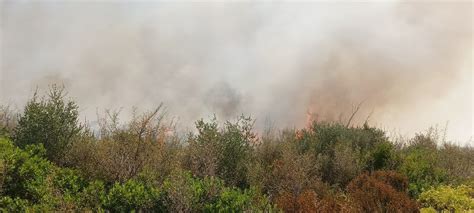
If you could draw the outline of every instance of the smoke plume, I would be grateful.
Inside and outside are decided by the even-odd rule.
[[[398,127],[402,133],[418,131],[435,124],[450,122],[448,129],[452,137],[463,141],[473,135],[472,72],[472,2],[444,3],[324,3],[281,3],[139,2],[127,1],[121,2],[1,1],[1,39],[0,102],[22,106],[37,87],[43,89],[52,83],[63,83],[82,108],[82,114],[93,121],[97,109],[137,106],[141,109],[151,108],[163,102],[172,116],[177,116],[181,124],[188,125],[197,119],[215,114],[218,118],[229,119],[243,113],[257,118],[257,128],[263,128],[264,120],[270,120],[278,127],[304,127],[308,114],[319,120],[347,120],[358,104],[362,102],[360,110],[353,119],[355,123],[363,122],[370,116],[370,122],[387,129]]]

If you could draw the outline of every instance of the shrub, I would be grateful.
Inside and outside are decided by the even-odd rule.
[[[221,147],[220,141],[221,133],[218,128],[217,120],[215,118],[209,122],[204,122],[202,119],[196,122],[197,135],[193,135],[191,134],[188,138],[188,144],[185,166],[188,169],[195,175],[199,177],[213,176],[217,175],[217,169],[218,160],[222,158],[222,153],[220,153]]]
[[[12,110],[9,105],[3,106],[5,105],[0,105],[0,137],[4,136],[5,137],[10,137],[18,122],[17,118],[16,111]]]
[[[40,156],[46,152],[41,145],[36,145],[28,146],[26,151],[24,151],[16,147],[8,140],[4,139],[0,139],[0,158],[5,163],[3,186],[3,193],[9,197],[27,200],[32,204],[44,203],[50,205],[54,205],[56,201],[53,195],[53,191],[51,181],[54,175],[56,168],[48,161]]]
[[[0,160],[4,162],[3,179],[3,187],[1,204],[0,208],[7,209],[17,209],[20,211],[70,211],[74,209],[81,209],[83,206],[88,209],[86,204],[82,204],[82,196],[85,195],[84,190],[89,186],[88,182],[79,175],[77,171],[57,167],[53,164],[43,157],[47,151],[40,145],[28,145],[25,150],[15,147],[11,141],[4,139],[0,139]]]
[[[96,212],[103,209],[102,205],[106,202],[106,190],[104,185],[102,181],[100,181],[96,180],[89,183],[88,184],[80,193],[78,193],[76,200],[78,204],[78,208],[85,210],[91,210],[95,212]]]
[[[459,184],[470,180],[474,180],[474,162],[474,148],[469,146],[464,147],[457,145],[448,143],[444,143],[439,150],[439,167],[443,169],[446,173],[447,177],[446,178],[449,182],[449,184]]]
[[[224,182],[216,177],[207,177],[200,179],[193,177],[190,172],[182,171],[177,171],[166,179],[163,184],[163,189],[165,196],[165,203],[169,211],[177,212],[184,211],[184,212],[195,211],[199,212],[204,210],[206,205],[211,205],[217,201],[219,196],[225,188]]]
[[[251,118],[242,116],[235,122],[226,122],[221,130],[218,126],[216,118],[207,123],[202,120],[196,121],[196,127],[199,133],[195,136],[190,136],[187,160],[185,167],[190,169],[193,173],[200,177],[211,176],[216,176],[223,180],[228,185],[244,188],[248,186],[247,174],[248,164],[251,154],[252,146],[256,140],[256,136],[252,131],[253,122]]]
[[[17,126],[14,131],[14,141],[19,147],[23,148],[28,145],[37,144],[43,144],[46,149],[46,154],[47,158],[56,163],[60,163],[65,151],[80,132],[82,128],[78,121],[78,107],[74,101],[65,101],[66,94],[63,88],[53,85],[50,90],[47,98],[39,99],[36,92],[31,101],[30,99],[25,107],[23,115],[20,116]]]
[[[400,172],[408,177],[410,183],[409,188],[411,196],[416,197],[423,191],[426,190],[432,186],[436,186],[446,180],[446,171],[439,167],[439,156],[435,141],[430,136],[418,135],[411,141],[411,145],[404,150],[403,162],[400,167]]]
[[[363,212],[396,212],[402,209],[406,212],[418,212],[418,207],[417,203],[409,198],[407,191],[407,187],[408,185],[406,177],[391,171],[378,171],[371,174],[362,174],[350,182],[347,188],[347,190],[354,204]]]
[[[138,115],[135,114],[130,122],[119,125],[118,120],[118,114],[112,113],[107,113],[106,117],[100,118],[100,125],[99,138],[95,138],[91,135],[83,134],[71,148],[66,157],[67,161],[72,166],[79,169],[92,178],[100,178],[108,183],[121,182],[125,182],[130,179],[135,177],[146,170],[154,171],[162,176],[166,175],[171,171],[173,166],[179,165],[179,160],[176,159],[180,156],[176,151],[175,142],[175,136],[171,134],[172,126],[164,124],[164,113],[161,105],[154,110]]]
[[[421,193],[418,200],[423,207],[435,209],[437,211],[462,212],[472,210],[474,209],[474,189],[472,186],[462,185],[455,187],[442,185],[435,188],[430,189]]]
[[[206,205],[204,209],[205,212],[248,212],[252,211],[261,212],[273,212],[278,210],[273,206],[272,206],[267,198],[261,195],[254,189],[249,189],[243,190],[236,188],[225,188],[219,195],[215,202]]]
[[[106,196],[104,206],[105,209],[115,212],[147,211],[157,211],[162,209],[163,207],[161,204],[161,192],[157,188],[150,186],[138,181],[132,180],[128,180],[123,184],[115,183]]]
[[[311,126],[298,132],[298,140],[299,150],[304,153],[309,152],[313,153],[321,164],[319,172],[323,181],[333,185],[338,185],[344,187],[351,179],[364,170],[369,171],[388,169],[393,169],[396,165],[396,158],[394,148],[390,143],[382,130],[370,127],[366,123],[361,127],[351,127],[345,126],[339,123],[331,123],[314,121]]]
[[[176,172],[163,183],[163,191],[164,201],[167,211],[176,212],[227,212],[258,211],[267,212],[275,210],[267,197],[261,194],[254,188],[242,190],[234,187],[226,187],[223,182],[215,177],[207,177],[203,179],[194,178],[189,172]]]

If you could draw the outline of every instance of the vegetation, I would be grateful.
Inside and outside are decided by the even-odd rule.
[[[468,146],[459,146],[442,141],[434,129],[403,142],[394,142],[381,130],[368,125],[352,126],[336,123],[314,121],[309,127],[302,129],[288,129],[277,132],[260,135],[253,131],[253,119],[241,115],[237,120],[220,123],[215,117],[209,121],[202,120],[196,121],[196,130],[185,135],[176,133],[173,123],[167,123],[161,105],[152,111],[141,114],[136,113],[127,123],[118,122],[118,112],[107,111],[99,120],[99,128],[92,129],[78,121],[79,108],[73,100],[67,99],[64,88],[53,86],[45,98],[35,94],[19,115],[6,107],[0,107],[0,212],[46,211],[141,212],[383,212],[434,212],[438,211],[461,212],[474,210],[474,150]]]

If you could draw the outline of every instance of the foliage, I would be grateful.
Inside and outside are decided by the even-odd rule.
[[[234,185],[243,188],[248,186],[248,181],[246,176],[248,167],[247,163],[250,157],[251,147],[255,142],[257,136],[252,132],[253,120],[249,117],[242,116],[235,122],[226,122],[223,128],[219,129],[216,118],[207,123],[200,119],[196,124],[198,132],[198,136],[192,136],[188,139],[189,143],[188,166],[197,176],[216,176],[224,180],[227,185]]]
[[[133,210],[140,211],[157,211],[161,209],[160,198],[161,194],[159,189],[149,186],[141,182],[133,180],[129,180],[123,184],[115,183],[106,196],[104,204],[104,208],[116,212],[129,212]]]
[[[107,110],[103,117],[99,117],[99,128],[93,129],[79,124],[77,120],[78,107],[73,101],[68,101],[62,88],[53,86],[48,97],[40,98],[35,94],[16,121],[13,111],[0,107],[0,212],[165,212],[400,212],[473,211],[474,149],[447,142],[433,129],[406,141],[394,142],[386,136],[384,131],[365,124],[361,126],[352,126],[336,123],[315,121],[307,128],[265,132],[261,135],[253,130],[254,119],[242,116],[234,121],[218,122],[216,118],[209,121],[200,120],[196,122],[196,130],[184,134],[177,132],[173,122],[168,122],[162,104],[152,111],[140,114],[135,111],[129,121],[119,123],[119,113]]]
[[[420,194],[418,201],[425,207],[434,209],[438,211],[460,212],[474,209],[474,186],[461,185],[456,187],[442,185],[435,188],[430,189]]]
[[[46,154],[47,158],[56,163],[60,163],[66,149],[70,146],[74,139],[80,132],[82,128],[78,121],[78,105],[73,101],[68,101],[64,99],[66,94],[63,88],[53,85],[50,90],[48,96],[40,100],[36,92],[33,97],[26,105],[23,113],[20,117],[17,125],[14,131],[14,143],[23,148],[28,145],[37,144],[43,144],[46,149]]]
[[[44,159],[41,155],[47,151],[40,145],[34,145],[28,146],[26,150],[21,150],[13,145],[10,140],[0,139],[0,158],[4,163],[5,166],[3,174],[3,186],[2,193],[7,196],[14,198],[16,198],[9,201],[5,200],[8,203],[18,203],[24,204],[25,202],[18,200],[21,199],[27,200],[33,204],[44,203],[42,204],[53,205],[56,201],[53,195],[52,185],[51,181],[56,169],[50,162]]]
[[[439,150],[439,167],[444,171],[446,176],[445,180],[449,181],[450,184],[460,184],[474,180],[474,148],[469,146],[461,146],[449,143],[444,143]]]
[[[435,141],[431,137],[420,134],[415,137],[411,142],[411,144],[405,151],[404,156],[404,160],[400,168],[400,172],[408,177],[410,184],[409,188],[411,196],[417,197],[421,192],[446,180],[446,172],[442,168],[438,166],[439,162],[439,156]]]
[[[396,212],[402,208],[405,212],[418,212],[418,206],[416,202],[410,199],[407,192],[408,186],[407,178],[396,173],[397,172],[385,171],[378,171],[371,174],[363,174],[351,181],[347,188],[347,190],[355,204],[363,212]]]
[[[6,137],[10,137],[18,122],[17,117],[17,113],[13,110],[12,110],[10,106],[6,105],[0,105],[0,137],[2,136]]]
[[[146,173],[138,175],[136,179],[129,179],[123,183],[117,182],[108,187],[101,181],[97,180],[90,181],[84,178],[77,170],[57,167],[42,157],[46,152],[42,146],[33,145],[24,150],[14,146],[12,142],[6,139],[0,139],[0,145],[1,149],[0,156],[6,167],[4,177],[2,196],[0,200],[0,211],[57,211],[86,210],[101,211],[105,210],[117,212],[144,211],[223,211],[233,209],[271,211],[276,209],[270,204],[268,199],[253,189],[243,190],[231,187],[226,187],[222,181],[212,177],[202,179],[194,178],[189,172],[178,172],[161,183],[155,181],[153,176],[148,178]]]
[[[154,110],[138,115],[134,114],[132,120],[122,125],[118,124],[118,113],[112,113],[108,111],[104,117],[100,119],[100,138],[93,137],[95,136],[83,134],[70,149],[66,156],[66,162],[73,167],[80,169],[90,177],[102,179],[109,183],[120,182],[124,182],[135,177],[146,170],[159,171],[160,175],[165,175],[169,173],[173,164],[178,164],[176,159],[180,154],[176,152],[175,139],[173,136],[168,136],[168,133],[173,130],[171,125],[165,125],[163,122],[163,113],[161,105]]]
[[[304,129],[299,132],[298,142],[301,152],[312,152],[321,163],[320,172],[323,181],[331,184],[336,184],[344,187],[350,180],[363,171],[370,171],[388,169],[393,169],[396,165],[396,155],[393,147],[389,142],[384,132],[378,129],[370,127],[366,124],[361,127],[348,127],[338,123],[331,123],[314,121],[309,129]]]

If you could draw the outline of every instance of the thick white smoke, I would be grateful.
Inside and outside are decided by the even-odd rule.
[[[472,72],[472,3],[323,3],[212,3],[132,2],[69,2],[63,1],[33,2],[1,1],[1,42],[0,103],[22,106],[37,87],[41,89],[52,83],[64,83],[71,96],[76,98],[82,108],[82,113],[90,120],[94,120],[97,109],[137,106],[143,110],[163,102],[172,116],[178,116],[182,125],[191,125],[194,120],[215,114],[220,118],[227,119],[243,113],[253,115],[257,120],[257,127],[261,129],[266,120],[271,120],[278,127],[300,127],[305,124],[307,113],[317,114],[317,118],[329,120],[346,119],[355,105],[364,100],[362,108],[355,118],[357,122],[364,121],[371,112],[370,122],[390,130],[394,127],[403,134],[423,130],[431,125],[449,122],[448,131],[450,138],[464,141],[473,135]]]

